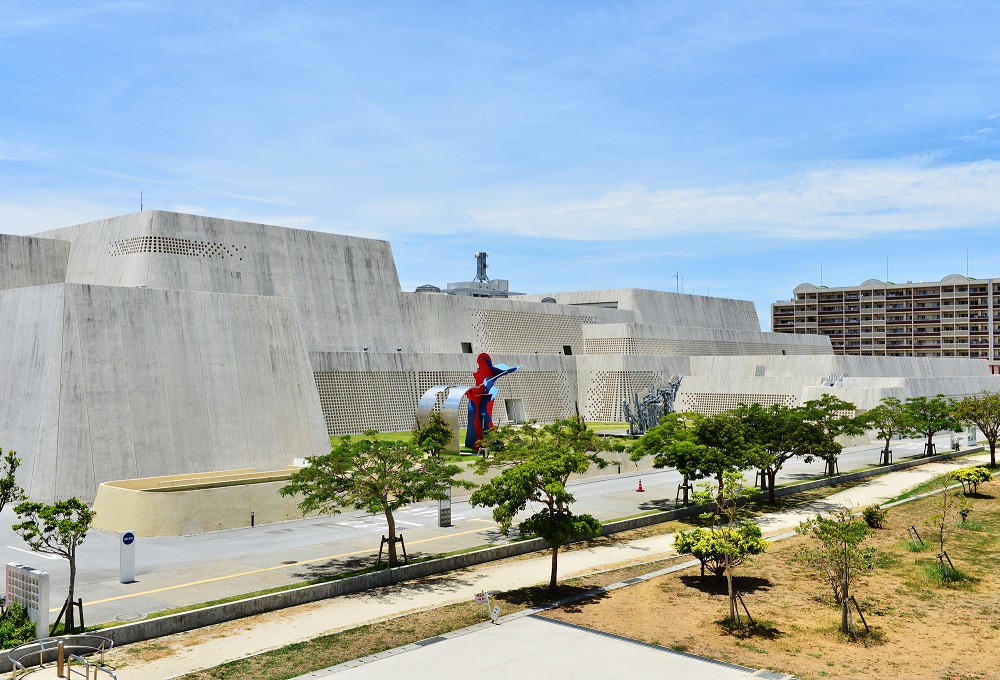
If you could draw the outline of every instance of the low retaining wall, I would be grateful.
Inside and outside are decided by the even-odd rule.
[[[252,468],[208,473],[198,473],[105,482],[99,486],[93,508],[95,513],[94,528],[109,532],[134,531],[139,535],[149,537],[172,536],[251,526],[252,522],[264,524],[301,518],[304,514],[297,507],[302,498],[280,496],[279,489],[287,483],[290,475],[296,468],[289,467],[284,470],[259,472]]]
[[[118,646],[146,640],[329,598],[354,593],[547,549],[545,540],[536,538],[402,566],[394,569],[370,573],[181,613],[102,629],[100,635],[110,638]],[[850,482],[929,463],[977,453],[985,450],[981,446],[954,452],[920,458],[777,488],[776,496],[785,496],[817,488]],[[698,515],[711,509],[712,504],[702,504],[608,523],[602,526],[602,536]],[[4,654],[0,659],[0,672],[12,670]],[[763,498],[766,494],[757,494],[751,498]]]

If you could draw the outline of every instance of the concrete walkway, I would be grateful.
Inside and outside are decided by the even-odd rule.
[[[482,591],[506,591],[547,581],[550,562],[549,554],[534,558],[488,564],[373,591],[345,596],[163,638],[155,641],[163,658],[130,662],[131,648],[148,643],[118,648],[108,661],[118,667],[117,676],[120,680],[151,680],[166,679],[330,633],[410,613],[473,599],[475,594]],[[766,535],[776,535],[794,527],[805,518],[840,507],[858,507],[884,501],[928,479],[957,468],[988,461],[988,454],[930,464],[874,478],[853,488],[833,495],[821,501],[758,518]],[[578,550],[560,555],[560,579],[662,559],[674,555],[672,534]]]

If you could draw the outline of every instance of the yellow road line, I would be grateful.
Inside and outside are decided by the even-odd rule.
[[[158,593],[183,588],[273,571],[297,567],[301,565],[375,552],[374,549],[366,549],[342,554],[299,561],[293,564],[275,566],[206,579],[139,592],[126,594],[87,602],[86,604],[92,605]],[[415,545],[479,532],[483,529],[477,529],[424,539],[410,542]],[[59,608],[50,610],[50,612],[58,612]]]

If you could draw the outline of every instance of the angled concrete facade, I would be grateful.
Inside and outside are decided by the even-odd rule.
[[[373,430],[399,431],[413,428],[418,397],[434,385],[469,384],[477,353],[484,352],[521,370],[500,382],[494,417],[502,423],[518,417],[550,422],[578,411],[592,421],[621,421],[622,401],[683,373],[678,407],[712,413],[749,401],[796,404],[830,390],[868,409],[883,396],[961,395],[1000,387],[984,362],[959,359],[907,359],[834,356],[829,337],[762,332],[753,302],[639,289],[616,289],[483,298],[401,290],[389,242],[161,211],[146,211],[24,236],[0,236],[0,445],[22,455],[21,482],[34,498],[48,500],[75,495],[92,501],[100,482],[243,469],[282,470],[296,459],[329,451],[329,436]]]

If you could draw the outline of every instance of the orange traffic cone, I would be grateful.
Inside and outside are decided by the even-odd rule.
[[[644,492],[643,486],[642,485],[641,478],[639,479],[638,488],[635,490],[638,492]]]

